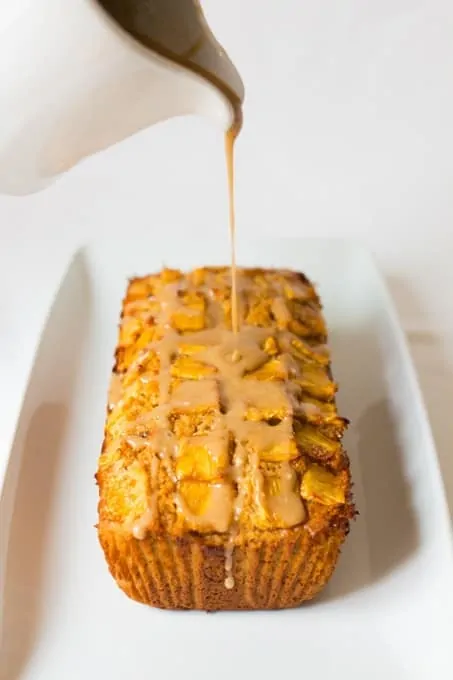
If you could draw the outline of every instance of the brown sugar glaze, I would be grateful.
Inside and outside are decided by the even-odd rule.
[[[232,316],[232,328],[234,333],[237,333],[239,329],[238,312],[237,266],[236,265],[236,231],[235,208],[235,184],[234,161],[234,151],[236,139],[240,130],[240,124],[233,124],[227,132],[225,136],[225,149],[227,173],[228,199],[229,219],[231,270],[232,287],[231,292]]]

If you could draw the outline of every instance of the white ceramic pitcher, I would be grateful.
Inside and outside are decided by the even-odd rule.
[[[214,120],[225,130],[239,120],[244,91],[242,82],[235,68],[208,28],[197,0],[56,0],[16,0],[0,4],[0,194],[27,194],[41,189],[83,159],[159,121],[187,114],[198,114]]]

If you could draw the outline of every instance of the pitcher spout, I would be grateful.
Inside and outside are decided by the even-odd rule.
[[[242,83],[235,69],[210,32],[194,0],[78,0],[67,0],[64,13],[58,0],[46,0],[46,12],[41,4],[18,0],[25,10],[17,15],[0,45],[0,58],[7,55],[9,73],[16,74],[13,80],[2,79],[0,98],[4,102],[0,124],[0,193],[23,194],[39,191],[82,160],[156,123],[173,117],[192,114],[208,117],[225,131],[239,120],[243,93]],[[39,28],[56,38],[43,48],[42,41],[30,41],[30,35]],[[142,13],[121,15],[120,9],[140,5]],[[184,52],[181,48],[196,38],[195,44]]]

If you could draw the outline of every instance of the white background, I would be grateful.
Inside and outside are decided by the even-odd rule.
[[[239,69],[246,87],[245,124],[237,149],[237,219],[240,232],[294,235],[356,236],[373,250],[390,286],[408,337],[434,430],[450,504],[453,510],[453,416],[453,269],[450,262],[453,243],[453,3],[449,0],[205,0],[204,4],[211,26]],[[32,350],[48,301],[74,247],[93,235],[124,233],[124,239],[139,238],[142,232],[171,231],[176,239],[193,239],[215,234],[227,244],[226,188],[222,134],[203,120],[186,118],[158,125],[78,166],[50,188],[38,194],[22,198],[0,196],[0,457],[6,455],[13,421],[32,356]]]

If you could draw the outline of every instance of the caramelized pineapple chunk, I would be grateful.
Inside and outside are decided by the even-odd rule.
[[[319,429],[308,424],[298,424],[296,427],[296,439],[298,447],[301,453],[321,461],[329,461],[335,466],[341,463],[342,456],[342,447],[340,441],[329,438],[319,431]]]
[[[121,361],[118,362],[118,370],[126,369],[126,373],[124,374],[123,385],[125,388],[133,385],[138,378],[143,382],[151,380],[158,375],[160,366],[160,360],[156,351],[152,350],[147,351],[143,350],[142,351],[131,355],[126,349]]]
[[[286,343],[288,350],[295,358],[305,362],[314,362],[319,364],[322,366],[327,366],[330,360],[327,349],[323,347],[313,347],[295,336],[293,336],[288,344]]]
[[[244,379],[241,383],[241,388],[240,397],[245,405],[245,419],[253,421],[268,420],[275,419],[279,422],[292,414],[292,404],[284,385],[276,381],[272,381],[265,383],[258,380],[251,380]]]
[[[194,291],[186,291],[181,296],[181,305],[178,310],[173,313],[171,317],[171,323],[174,328],[181,332],[188,332],[201,331],[205,326],[206,318],[205,309],[206,305],[204,297],[201,293]]]
[[[316,336],[321,336],[325,337],[327,332],[326,326],[322,315],[319,309],[311,304],[303,304],[297,301],[293,301],[290,306],[294,319],[290,324],[289,329],[301,337]]]
[[[187,380],[197,380],[205,378],[214,374],[217,372],[215,367],[209,365],[195,360],[190,357],[185,356],[181,356],[176,358],[171,367],[171,376]]]
[[[340,441],[330,439],[321,433],[318,428],[308,424],[301,424],[296,427],[296,440],[304,454],[319,450],[325,451],[329,455],[334,455],[341,447]]]
[[[156,373],[158,372],[159,366],[159,359],[155,352],[150,352],[141,356],[143,350],[137,351],[134,344],[127,346],[119,346],[116,352],[116,370],[120,373],[126,372],[124,384],[127,385],[136,378],[136,371],[132,371],[128,374],[127,372],[131,366],[143,358],[143,362],[147,365],[140,370],[153,369],[151,365],[153,365]]]
[[[142,278],[137,278],[133,280],[129,283],[127,294],[127,298],[128,302],[147,298],[153,291],[153,287],[151,283],[151,277],[146,277]]]
[[[300,405],[300,411],[306,418],[310,422],[316,423],[325,422],[332,422],[336,420],[343,420],[338,417],[336,406],[334,402],[324,402],[309,396],[304,396],[304,400]]]
[[[264,276],[262,272],[256,271],[251,271],[250,274],[253,280],[253,283],[260,289],[264,292],[269,289],[269,279]]]
[[[145,328],[138,338],[134,341],[134,346],[137,351],[137,353],[141,350],[145,348],[153,342],[158,338],[158,330],[153,326]]]
[[[204,513],[210,497],[210,488],[208,484],[192,481],[182,481],[179,485],[179,490],[181,497],[190,513],[196,515],[201,515]]]
[[[211,531],[223,533],[228,531],[232,519],[234,495],[232,485],[228,483],[222,483],[210,484],[202,482],[188,481],[184,480],[178,484],[177,508],[187,526],[193,530],[204,531]]]
[[[214,410],[197,413],[178,413],[170,416],[170,426],[172,431],[178,439],[199,435],[204,435],[210,433],[218,423],[218,415]]]
[[[201,381],[185,381],[178,384],[172,392],[170,404],[172,413],[201,413],[209,411],[219,411],[219,392],[217,383],[213,380],[205,380]]]
[[[296,335],[301,338],[310,337],[317,334],[313,332],[311,327],[304,324],[300,321],[296,319],[294,319],[289,322],[288,327],[289,330]]]
[[[291,312],[284,298],[277,296],[272,301],[271,311],[276,327],[280,329],[284,329],[288,328],[292,320]]]
[[[301,338],[312,338],[316,337],[325,339],[325,330],[322,325],[312,322],[305,322],[295,319],[289,323],[288,328],[294,334]]]
[[[265,341],[263,347],[264,351],[271,356],[275,356],[278,352],[279,350],[276,339],[272,336],[269,336]]]
[[[264,529],[279,529],[293,527],[303,522],[306,516],[305,508],[299,492],[298,478],[296,473],[287,462],[272,470],[266,470],[258,473],[258,480],[260,488],[260,494],[254,494],[257,504],[255,508],[254,523]]]
[[[317,465],[313,465],[307,469],[303,477],[301,485],[301,494],[304,499],[314,501],[326,505],[330,505],[341,504],[345,502],[344,479],[343,475],[335,475],[323,468]]]
[[[119,345],[129,345],[133,343],[143,330],[142,324],[139,318],[131,317],[124,318],[122,322],[119,333]]]
[[[164,268],[160,275],[160,281],[164,284],[174,283],[175,282],[181,280],[182,276],[182,272],[176,269]]]
[[[280,462],[293,460],[299,457],[299,453],[290,423],[284,420],[275,424],[271,424],[267,422],[259,421],[246,421],[238,431],[238,438],[246,445],[247,449],[258,457],[258,459],[264,462]]]
[[[314,289],[310,284],[306,284],[302,282],[294,282],[290,283],[285,282],[283,285],[284,294],[288,300],[299,300],[304,301],[312,299],[316,299],[316,295]]]
[[[275,444],[269,448],[263,449],[259,452],[260,460],[267,462],[284,462],[293,460],[300,456],[296,443],[294,439],[288,439],[287,441]]]
[[[275,475],[266,479],[265,491],[268,510],[272,520],[273,528],[286,528],[295,526],[303,522],[306,516],[304,505],[297,486],[297,476],[290,466],[288,465],[282,467],[279,475]]]
[[[304,394],[303,401],[298,404],[294,414],[301,418],[303,422],[309,423],[319,427],[319,430],[329,438],[340,440],[348,424],[348,419],[339,416],[337,412],[335,402],[322,402]]]
[[[171,318],[172,326],[177,330],[182,332],[202,330],[205,326],[205,315],[203,311],[195,310],[188,308],[182,308],[174,313]]]
[[[283,380],[287,379],[288,375],[286,364],[282,358],[273,358],[268,361],[258,369],[246,375],[246,378],[266,381],[267,380]]]
[[[180,341],[178,348],[178,353],[183,356],[193,356],[199,354],[205,350],[206,350],[206,345],[190,342],[185,341],[183,336]]]
[[[148,298],[125,302],[122,317],[122,323],[129,318],[135,317],[138,319],[146,319],[151,315],[153,316],[158,314],[160,310],[160,303],[154,298],[146,297]]]
[[[285,419],[290,413],[290,409],[283,406],[279,407],[250,406],[246,406],[245,411],[245,419],[252,422],[271,421],[279,422]]]
[[[220,477],[224,474],[229,462],[228,447],[229,449],[229,440],[227,436],[215,433],[210,435],[190,437],[182,442],[177,453],[176,472],[178,479],[189,478],[201,481],[211,481]]]
[[[337,390],[337,385],[329,379],[329,377],[324,369],[318,366],[312,365],[303,365],[302,374],[300,378],[295,381],[299,384],[303,391],[318,399],[325,400],[331,400],[334,396]]]
[[[184,306],[192,310],[202,312],[205,310],[206,304],[204,296],[199,292],[192,290],[184,293],[181,299]]]
[[[128,339],[126,335],[126,342],[120,342],[116,355],[117,357],[117,370],[121,372],[127,369],[143,354],[143,358],[146,359],[144,350],[151,346],[152,343],[159,339],[159,332],[155,326],[148,326],[144,327],[140,324],[136,332]],[[120,330],[120,338],[122,338],[122,330]],[[126,324],[126,334],[128,333]],[[155,351],[150,353],[155,355]]]
[[[272,327],[271,301],[267,298],[252,298],[249,303],[249,308],[245,320],[246,325],[264,327]]]
[[[196,286],[201,286],[205,283],[206,277],[207,272],[205,268],[197,268],[191,272],[189,276],[192,283]]]

